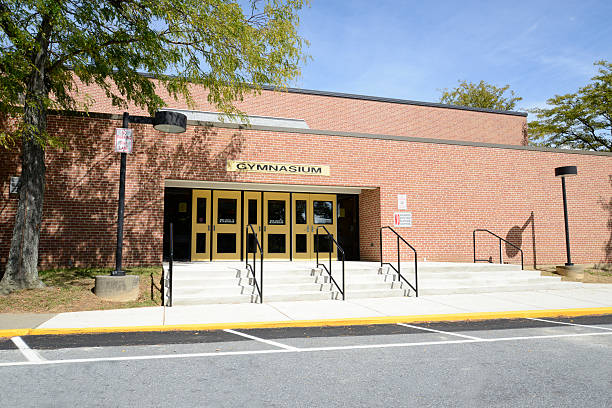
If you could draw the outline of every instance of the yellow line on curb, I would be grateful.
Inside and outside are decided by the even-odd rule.
[[[464,321],[495,319],[540,318],[572,317],[594,315],[612,314],[612,307],[593,308],[559,309],[494,312],[464,313],[424,315],[391,316],[356,318],[273,321],[194,324],[142,326],[107,327],[79,328],[19,329],[0,330],[0,337],[8,337],[34,335],[50,335],[83,334],[129,332],[170,331],[189,331],[235,329],[329,326],[409,323]]]

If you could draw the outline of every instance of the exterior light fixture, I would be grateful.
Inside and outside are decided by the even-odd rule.
[[[566,266],[573,266],[573,263],[571,262],[570,243],[569,236],[568,215],[567,206],[566,191],[565,178],[568,177],[577,175],[577,166],[564,166],[555,168],[555,177],[561,177],[562,183],[563,204],[564,208],[565,233],[566,243],[566,249],[567,259]]]
[[[124,276],[126,272],[122,270],[123,227],[125,204],[125,182],[127,153],[131,153],[132,149],[132,141],[131,132],[128,130],[130,121],[130,117],[128,112],[123,112],[123,129],[119,129],[125,134],[129,134],[128,150],[116,150],[121,152],[119,193],[118,208],[117,231],[116,264],[115,270],[111,271],[111,276]],[[186,131],[187,117],[181,113],[169,111],[157,111],[153,120],[153,125],[156,130],[168,133],[181,133]]]
[[[153,121],[153,125],[156,130],[168,133],[182,133],[186,131],[187,118],[184,114],[176,112],[168,111],[157,111]]]

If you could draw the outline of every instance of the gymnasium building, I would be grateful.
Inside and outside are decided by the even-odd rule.
[[[133,137],[133,152],[127,156],[123,265],[159,265],[169,254],[169,224],[174,225],[174,259],[186,261],[243,261],[249,247],[245,226],[251,224],[258,235],[266,260],[313,260],[318,226],[325,226],[343,249],[347,261],[380,261],[380,227],[390,226],[417,250],[419,262],[472,262],[475,257],[506,263],[520,263],[519,247],[523,252],[525,267],[566,262],[561,180],[555,176],[555,167],[577,166],[577,175],[567,179],[567,201],[573,263],[612,261],[612,153],[532,147],[528,145],[526,113],[469,108],[424,102],[299,89],[263,89],[259,95],[248,96],[236,106],[248,115],[249,125],[218,114],[207,101],[206,89],[193,87],[195,105],[190,107],[167,96],[168,109],[187,115],[187,132],[172,135],[154,130],[147,112],[131,105],[128,109]],[[95,101],[87,113],[59,113],[48,116],[48,130],[66,145],[46,150],[47,174],[39,260],[41,268],[76,266],[114,266],[115,257],[120,156],[115,150],[115,129],[122,127],[122,111],[112,106],[101,90],[80,84],[81,94]],[[0,150],[0,268],[7,260],[18,195],[10,192],[10,179],[20,175],[19,150]],[[499,254],[497,238],[483,236],[474,254],[473,230],[488,229],[514,245],[505,244]],[[396,257],[395,236],[385,234],[383,257]],[[327,251],[326,243],[321,243],[320,251]],[[410,259],[411,251],[401,256]]]

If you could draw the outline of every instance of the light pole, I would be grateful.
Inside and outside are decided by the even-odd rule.
[[[571,262],[570,243],[569,233],[568,218],[567,204],[566,191],[565,178],[571,176],[577,175],[577,166],[564,166],[562,167],[555,168],[555,177],[561,177],[562,183],[563,204],[564,208],[565,233],[566,243],[566,247],[567,261],[564,266],[573,266],[573,263]]]
[[[117,226],[116,263],[115,270],[111,271],[111,276],[125,276],[125,271],[122,270],[123,234],[123,225],[125,205],[125,183],[127,154],[132,152],[132,142],[131,133],[127,130],[129,129],[130,117],[128,112],[124,112],[122,125],[125,130],[124,134],[129,135],[129,149],[121,149],[119,192]],[[181,113],[169,111],[157,111],[152,122],[153,126],[156,130],[168,133],[181,133],[186,131],[187,117]]]

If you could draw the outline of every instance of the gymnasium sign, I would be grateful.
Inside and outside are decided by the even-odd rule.
[[[330,176],[330,167],[322,165],[314,165],[296,164],[280,163],[258,162],[245,161],[227,160],[227,171],[246,172],[271,173],[282,174],[292,174],[309,175]]]

